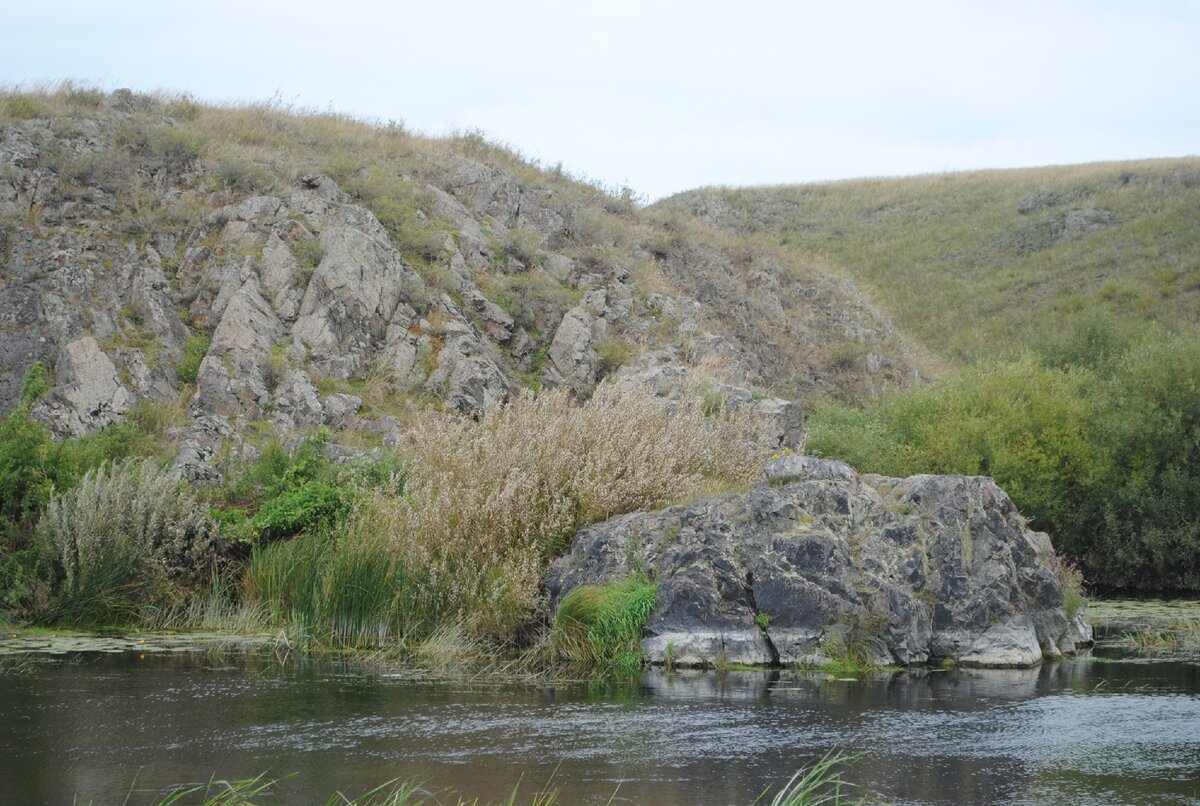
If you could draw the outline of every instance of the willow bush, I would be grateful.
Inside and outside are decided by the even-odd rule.
[[[51,574],[54,592],[49,617],[67,623],[119,621],[141,605],[170,595],[174,584],[187,579],[212,564],[216,526],[203,506],[188,492],[178,472],[150,459],[130,459],[99,466],[87,472],[76,487],[52,497],[38,524],[37,539]]]

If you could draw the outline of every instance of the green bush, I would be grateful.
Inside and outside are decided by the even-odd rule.
[[[259,534],[253,524],[253,518],[246,510],[238,508],[222,508],[214,507],[209,509],[209,513],[218,526],[221,537],[230,543],[237,544],[250,544],[256,541]]]
[[[19,390],[19,399],[24,406],[29,407],[48,392],[50,387],[47,371],[40,361],[35,361],[25,372]]]
[[[1056,546],[1081,567],[1089,584],[1100,589],[1146,591],[1200,591],[1200,337],[1127,332],[1114,329],[1104,316],[1088,316],[1075,329],[1048,345],[1040,359],[1030,357],[991,366],[977,366],[929,387],[898,394],[859,411],[835,404],[815,405],[808,420],[810,451],[846,460],[863,471],[902,476],[917,473],[961,473],[993,476],[1038,529],[1049,532]]]
[[[250,543],[260,540],[279,540],[310,532],[330,533],[348,515],[356,495],[365,490],[386,490],[396,495],[403,491],[408,465],[402,458],[391,452],[380,450],[350,463],[337,464],[328,457],[329,433],[323,428],[296,445],[291,454],[277,441],[268,443],[255,461],[231,477],[219,495],[224,501],[212,511],[226,537],[235,542]]]
[[[332,527],[349,512],[351,501],[351,494],[343,489],[319,481],[309,481],[295,489],[287,490],[265,501],[251,521],[252,526],[263,540],[275,540],[291,537],[303,533],[318,532]]]
[[[20,403],[0,421],[0,518],[3,522],[0,550],[6,542],[10,550],[17,549],[31,530],[55,489],[61,494],[72,488],[86,472],[106,462],[133,456],[154,454],[161,446],[163,422],[155,423],[158,413],[156,404],[141,402],[128,414],[126,423],[112,425],[81,438],[55,441],[47,427],[30,417],[29,407],[48,390],[45,369],[36,362],[27,371],[20,388]]]
[[[59,451],[48,430],[39,423],[29,418],[27,409],[19,406],[0,421],[0,514],[10,541],[19,533],[30,528],[45,505],[60,475],[60,468],[57,461]]]

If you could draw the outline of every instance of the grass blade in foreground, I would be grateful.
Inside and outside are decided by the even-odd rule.
[[[860,755],[848,755],[837,749],[831,751],[810,767],[799,770],[771,800],[769,806],[843,806],[850,804],[866,804],[874,801],[867,792],[856,800],[851,800],[849,795],[843,792],[843,788],[853,788],[854,784],[849,784],[842,780],[843,771],[858,759]],[[754,802],[758,804],[767,793]]]

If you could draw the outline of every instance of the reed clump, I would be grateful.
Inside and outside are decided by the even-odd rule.
[[[755,423],[724,411],[706,416],[701,400],[669,402],[640,387],[603,384],[586,404],[575,405],[566,393],[558,391],[523,397],[486,413],[479,421],[428,417],[411,428],[407,449],[412,468],[403,497],[379,493],[365,497],[347,527],[351,541],[387,534],[392,550],[417,584],[424,607],[438,612],[443,619],[471,624],[474,633],[511,638],[540,605],[539,587],[549,562],[563,552],[577,529],[624,512],[658,507],[707,492],[749,485],[758,476],[767,443]]]
[[[757,424],[723,411],[705,413],[702,401],[668,401],[636,387],[604,385],[582,406],[560,391],[525,396],[487,412],[478,420],[431,415],[412,424],[403,453],[408,471],[402,488],[377,487],[360,491],[347,521],[333,531],[318,531],[258,548],[250,560],[244,581],[248,600],[263,602],[274,618],[300,635],[345,646],[379,646],[399,643],[413,646],[453,627],[465,642],[483,639],[500,646],[524,642],[542,607],[540,587],[549,563],[566,549],[576,529],[626,511],[657,507],[706,492],[747,485],[755,479],[767,446]]]
[[[639,670],[643,661],[640,643],[647,620],[655,605],[657,596],[657,584],[640,575],[606,585],[584,585],[576,587],[565,596],[556,611],[552,640],[555,653],[570,665],[588,670],[600,668],[621,672]]]

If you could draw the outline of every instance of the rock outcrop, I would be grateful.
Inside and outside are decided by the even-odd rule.
[[[552,566],[546,585],[552,606],[577,585],[609,582],[645,572],[659,584],[657,604],[647,624],[642,648],[650,662],[696,665],[724,662],[758,665],[823,665],[843,658],[865,663],[909,665],[948,661],[967,666],[1028,667],[1091,643],[1091,630],[1079,613],[1068,613],[1067,590],[1047,535],[1029,530],[1010,499],[990,478],[955,476],[919,476],[903,479],[857,475],[847,464],[788,454],[767,467],[768,480],[746,493],[725,495],[654,513],[636,512],[579,531],[569,554]]]
[[[804,410],[799,402],[772,396],[710,378],[681,362],[672,350],[648,352],[637,363],[621,369],[617,376],[618,380],[644,385],[653,390],[656,395],[673,400],[700,394],[706,401],[725,406],[729,411],[748,412],[761,423],[773,443],[781,448],[794,448],[802,444],[804,437]]]
[[[32,411],[61,437],[77,437],[119,421],[140,402],[186,407],[189,420],[173,430],[171,445],[189,479],[215,480],[224,460],[317,427],[391,435],[414,404],[475,416],[521,389],[567,387],[578,400],[640,353],[670,349],[672,366],[645,381],[657,386],[672,372],[685,377],[696,367],[720,364],[722,382],[706,389],[732,407],[751,406],[774,423],[781,446],[799,439],[800,407],[749,390],[768,386],[792,393],[856,387],[845,371],[819,367],[806,352],[808,345],[872,340],[903,365],[903,347],[839,280],[801,287],[788,281],[790,267],[699,231],[686,240],[633,203],[465,139],[408,148],[400,131],[376,132],[343,155],[328,154],[308,140],[305,118],[255,119],[290,156],[277,160],[255,150],[213,157],[203,145],[213,134],[163,100],[121,90],[99,100],[85,94],[45,107],[46,117],[12,117],[0,108],[0,412],[16,404],[23,376],[36,361],[52,371],[56,387]],[[331,162],[359,166],[333,177],[315,171]],[[873,379],[894,387],[900,375],[869,371]]]
[[[58,432],[71,436],[80,436],[117,421],[127,412],[132,404],[132,397],[119,379],[117,369],[94,338],[88,336],[65,345],[56,367],[56,387],[51,395],[36,404],[35,413],[52,424]]]

